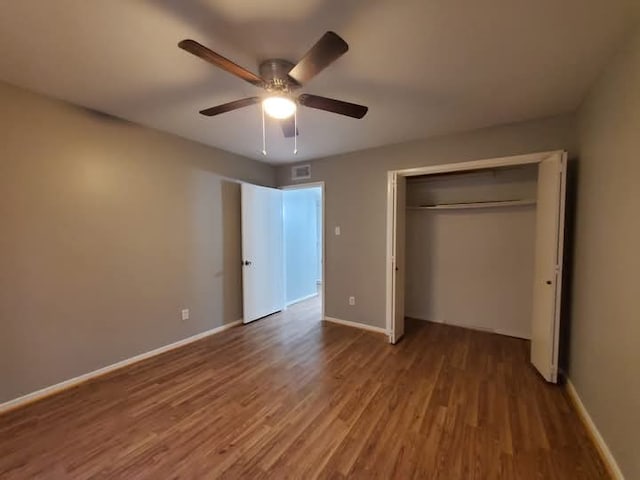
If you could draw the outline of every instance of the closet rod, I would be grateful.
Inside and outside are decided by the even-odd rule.
[[[407,206],[407,209],[412,210],[439,210],[460,209],[489,208],[513,206],[517,206],[536,205],[536,199],[524,199],[522,200],[492,201],[483,202],[461,203],[441,204],[417,206]]]

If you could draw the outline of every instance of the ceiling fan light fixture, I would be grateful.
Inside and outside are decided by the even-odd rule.
[[[271,117],[277,119],[285,119],[290,117],[295,113],[297,106],[295,102],[290,97],[274,95],[276,96],[270,96],[264,99],[262,103],[265,113]]]

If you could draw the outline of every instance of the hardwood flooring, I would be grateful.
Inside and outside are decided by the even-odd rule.
[[[314,300],[292,307],[288,312],[225,332],[121,370],[0,417],[0,479],[62,478],[129,479],[287,478],[562,479],[607,478],[605,469],[587,434],[560,387],[547,385],[528,364],[527,341],[425,322],[409,321],[405,340],[392,347],[382,335],[318,321],[319,307]]]

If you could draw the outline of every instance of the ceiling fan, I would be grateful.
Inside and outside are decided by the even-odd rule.
[[[298,134],[293,118],[298,105],[322,110],[359,119],[367,113],[368,107],[335,99],[304,93],[296,97],[295,92],[310,80],[345,53],[349,48],[347,43],[334,32],[328,31],[320,39],[304,56],[297,64],[281,59],[268,59],[259,64],[259,76],[191,39],[182,40],[177,46],[199,57],[255,86],[265,90],[265,95],[245,98],[202,110],[199,112],[206,116],[213,116],[249,106],[261,102],[265,113],[274,118],[280,120],[285,137],[293,137]]]

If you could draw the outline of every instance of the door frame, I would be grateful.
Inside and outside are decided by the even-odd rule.
[[[322,266],[322,280],[320,292],[321,302],[321,320],[325,320],[325,299],[326,277],[326,260],[325,251],[326,237],[325,214],[325,181],[316,181],[318,182],[300,183],[280,187],[281,190],[296,190],[314,188],[321,188],[321,194],[321,236],[322,246],[321,244]],[[284,243],[285,253],[283,259],[286,263],[286,242]],[[286,291],[286,265],[285,263],[285,293]],[[285,309],[289,307],[285,303]]]
[[[493,158],[471,161],[437,164],[405,169],[392,170],[387,172],[387,216],[386,281],[386,329],[389,339],[389,343],[393,343],[391,336],[393,325],[395,289],[394,280],[394,269],[393,265],[395,229],[395,214],[394,210],[395,200],[395,190],[394,183],[398,175],[407,177],[445,173],[460,172],[540,163],[556,155],[566,155],[565,150],[555,150],[536,153]],[[557,337],[559,326],[559,321],[556,317],[555,327]],[[557,288],[561,288],[562,282],[557,282]],[[561,248],[563,239],[561,234],[560,243]],[[555,316],[559,315],[558,308]]]

